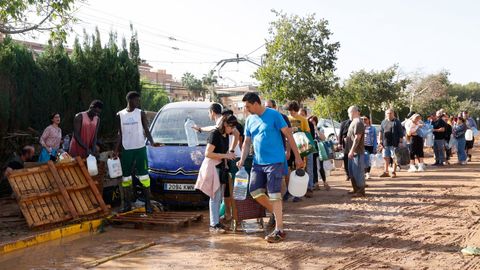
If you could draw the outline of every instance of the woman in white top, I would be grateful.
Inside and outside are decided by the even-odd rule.
[[[423,161],[424,155],[423,147],[424,143],[423,138],[420,134],[420,130],[424,125],[419,114],[414,114],[406,124],[405,127],[407,135],[411,138],[410,161],[410,167],[408,172],[424,171],[424,165]],[[416,168],[415,163],[415,158],[417,158],[419,163],[418,164],[418,169]]]

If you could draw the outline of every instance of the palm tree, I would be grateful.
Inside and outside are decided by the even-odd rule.
[[[204,87],[208,89],[210,94],[210,101],[212,101],[214,88],[214,85],[218,82],[217,77],[218,76],[214,75],[214,70],[210,70],[208,73],[203,76],[202,80]],[[204,93],[204,100],[205,98],[205,91]]]

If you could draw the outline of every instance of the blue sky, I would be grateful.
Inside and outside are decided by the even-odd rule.
[[[480,22],[480,4],[475,1],[419,1],[407,0],[377,1],[373,0],[353,1],[298,0],[294,1],[255,1],[251,0],[235,1],[220,0],[204,1],[178,0],[174,1],[120,0],[91,0],[78,10],[78,16],[81,20],[75,30],[81,35],[83,27],[91,33],[97,24],[103,36],[103,42],[107,41],[107,32],[112,29],[118,32],[119,37],[129,36],[128,23],[132,21],[139,33],[141,57],[148,60],[155,68],[166,69],[178,79],[186,71],[202,76],[215,66],[215,62],[221,59],[235,57],[235,53],[242,55],[249,53],[260,46],[268,35],[269,22],[275,19],[271,9],[281,10],[287,13],[302,15],[316,13],[317,17],[327,19],[334,34],[332,39],[341,43],[337,64],[337,74],[343,79],[347,78],[351,72],[361,69],[383,69],[397,63],[405,74],[416,73],[432,73],[445,69],[450,71],[452,82],[466,83],[472,81],[480,81],[477,70],[480,62],[480,55],[478,51]],[[255,66],[245,63],[226,65],[220,75],[225,78],[223,82],[227,84],[243,84],[254,81],[250,76],[255,71]],[[258,61],[265,49],[261,48],[249,56]],[[167,37],[175,37],[178,41],[173,41]],[[74,33],[68,42],[73,40]]]

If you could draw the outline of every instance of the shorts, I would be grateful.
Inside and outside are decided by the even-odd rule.
[[[270,200],[281,200],[281,189],[284,171],[284,163],[274,163],[276,164],[264,165],[258,165],[254,164],[251,171],[250,180],[249,190],[251,195],[254,199],[264,195],[265,195],[266,191]]]
[[[392,158],[392,160],[395,156],[395,153],[396,147],[392,146],[385,146],[382,152],[383,157],[386,158]]]
[[[475,138],[474,140],[474,137],[472,141],[466,141],[466,149],[473,149]]]
[[[150,180],[148,172],[148,163],[146,147],[144,147],[137,149],[123,150],[120,158],[122,169],[123,178],[122,179],[122,186],[127,187],[132,186],[133,182],[132,177],[132,173],[135,172],[135,174],[139,179],[142,185],[146,188],[150,188]]]

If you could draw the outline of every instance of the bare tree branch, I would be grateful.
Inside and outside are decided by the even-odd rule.
[[[11,28],[9,29],[2,26],[0,26],[0,32],[6,34],[18,34],[34,30],[39,30],[40,27],[40,26],[48,20],[56,10],[54,9],[56,8],[52,8],[52,10],[38,23],[32,26],[25,28],[19,29]],[[43,28],[45,29],[40,29],[41,30],[47,30],[47,28]],[[54,28],[53,26],[50,30]]]

